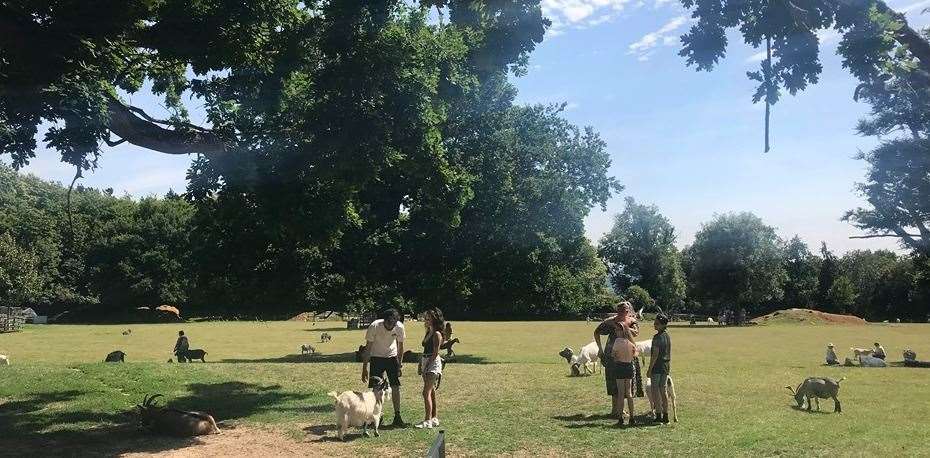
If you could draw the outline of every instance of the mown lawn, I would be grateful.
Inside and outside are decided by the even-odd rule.
[[[821,367],[824,345],[831,340],[841,351],[882,341],[892,361],[900,361],[903,347],[912,347],[922,359],[930,359],[930,325],[808,326],[771,325],[742,328],[673,328],[673,374],[677,383],[680,423],[669,426],[616,430],[604,415],[609,410],[601,376],[571,378],[557,351],[566,345],[576,349],[590,340],[593,322],[455,322],[459,359],[447,366],[440,394],[440,412],[450,455],[712,455],[810,455],[903,456],[930,455],[925,439],[930,427],[930,370],[895,367],[877,369]],[[110,455],[133,451],[154,452],[180,449],[192,442],[152,438],[136,430],[126,412],[146,394],[161,393],[172,406],[209,411],[227,427],[258,427],[283,433],[289,441],[312,442],[332,433],[332,404],[325,392],[361,388],[359,365],[350,360],[364,335],[335,323],[265,322],[218,322],[174,325],[92,326],[29,326],[21,333],[0,335],[0,354],[11,355],[12,366],[0,367],[0,455]],[[346,454],[423,456],[436,432],[410,429],[384,430],[380,438],[359,438],[340,445],[326,441],[327,450]],[[845,376],[840,395],[844,413],[832,414],[832,402],[822,403],[826,413],[797,411],[784,385],[795,385],[808,375]],[[177,330],[183,327],[194,347],[208,350],[207,364],[167,364]],[[420,419],[422,406],[414,364],[405,369],[403,415],[411,423]],[[128,353],[126,364],[102,364],[105,354],[118,348]],[[297,356],[301,343],[312,343],[324,355],[316,357]],[[318,343],[322,330],[335,336],[331,343]],[[410,335],[420,336],[420,323],[410,322]],[[637,408],[644,409],[649,402],[640,399]],[[120,334],[131,327],[131,336]]]

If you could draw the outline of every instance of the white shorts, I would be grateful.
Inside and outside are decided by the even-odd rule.
[[[421,358],[420,364],[421,372],[424,374],[430,373],[438,375],[442,375],[442,362],[441,357],[437,355],[431,364],[427,368],[427,362],[430,360],[425,356]]]

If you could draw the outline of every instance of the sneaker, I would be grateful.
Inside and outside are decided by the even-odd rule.
[[[438,427],[440,423],[439,419],[435,417],[431,419],[430,422],[433,427]]]
[[[415,425],[415,428],[422,429],[432,429],[433,425],[431,420],[425,420]]]
[[[391,426],[401,428],[408,426],[408,424],[404,422],[400,416],[395,416],[391,425]]]

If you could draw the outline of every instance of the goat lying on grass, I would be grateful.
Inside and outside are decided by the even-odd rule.
[[[807,410],[811,412],[812,408],[811,399],[814,399],[817,405],[817,410],[820,411],[819,399],[825,399],[832,398],[835,402],[835,407],[834,412],[842,412],[840,402],[837,397],[840,384],[846,378],[844,377],[838,380],[822,377],[809,377],[799,384],[796,390],[789,386],[784,387],[791,391],[797,403],[799,409],[803,408],[804,401],[807,401]]]
[[[146,396],[141,404],[136,406],[141,425],[155,433],[183,437],[188,437],[221,433],[214,419],[211,415],[202,412],[186,411],[165,407],[157,406],[156,398],[163,395],[157,394],[150,397]]]
[[[335,416],[338,429],[337,435],[340,440],[344,440],[345,435],[349,426],[362,426],[364,435],[368,436],[368,424],[373,423],[375,437],[380,435],[379,426],[382,415],[383,401],[385,397],[390,396],[391,389],[388,380],[377,377],[372,377],[377,390],[382,393],[378,397],[374,391],[359,392],[355,391],[347,391],[337,394],[334,390],[327,394],[335,399]]]
[[[104,362],[125,362],[125,358],[126,354],[119,350],[111,352],[107,355]]]

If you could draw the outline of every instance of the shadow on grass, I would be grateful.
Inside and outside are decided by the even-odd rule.
[[[325,354],[291,354],[279,357],[269,358],[245,359],[224,359],[217,362],[221,363],[343,363],[347,362],[352,363],[357,363],[355,352],[345,352],[347,353]],[[457,354],[446,362],[449,364],[497,364],[490,361],[485,357],[465,354]],[[416,364],[408,362],[406,364]]]
[[[181,449],[201,442],[196,438],[179,438],[160,436],[138,428],[134,414],[128,411],[68,410],[69,404],[80,402],[82,397],[100,394],[87,391],[72,390],[36,394],[0,405],[0,456],[25,456],[39,453],[57,456],[112,456],[132,452],[144,452],[155,453]],[[189,384],[189,395],[164,400],[164,404],[187,410],[198,410],[210,413],[219,421],[238,419],[266,411],[301,410],[283,404],[309,397],[304,395],[282,392],[278,385],[262,386],[238,382],[210,384]]]
[[[337,438],[336,433],[339,427],[335,424],[327,424],[325,425],[314,425],[304,428],[304,432],[310,435],[319,436],[309,442],[351,442],[357,439],[367,439],[361,427],[349,427],[343,441]],[[369,429],[369,433],[374,437],[373,429]],[[379,429],[383,431],[387,429],[385,426]]]
[[[564,415],[550,417],[556,420],[567,422],[564,427],[568,429],[596,428],[607,429],[618,429],[616,425],[616,419],[612,416],[608,414],[595,414],[591,415],[583,414],[576,414],[574,415]],[[633,428],[657,426],[648,414],[642,414],[634,417],[637,423]]]
[[[817,410],[815,409],[809,410],[805,408],[801,408],[796,405],[789,406],[794,410],[804,413],[811,414],[822,414],[826,415],[836,413],[831,410],[833,409],[827,410]]]

